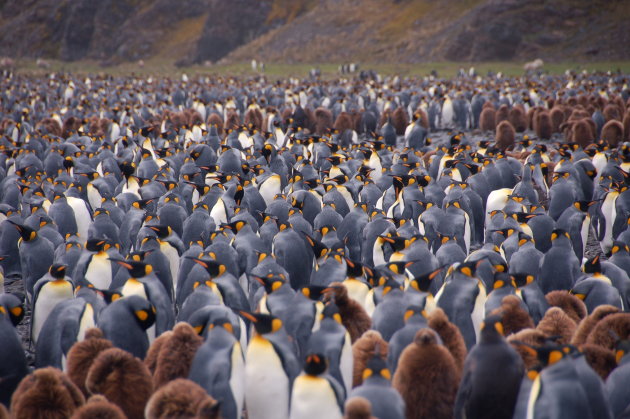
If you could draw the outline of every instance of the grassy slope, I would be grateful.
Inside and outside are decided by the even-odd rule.
[[[33,60],[21,60],[17,62],[18,72],[23,73],[44,75],[48,72],[70,72],[80,74],[95,74],[102,73],[118,76],[135,74],[145,76],[151,75],[162,76],[179,76],[184,73],[190,75],[251,76],[259,74],[252,71],[249,63],[244,62],[232,64],[216,65],[210,67],[196,66],[179,68],[166,59],[157,58],[146,61],[144,67],[139,67],[137,63],[127,63],[108,67],[104,67],[95,62],[88,61],[72,62],[50,61],[51,67],[49,71],[38,68]],[[432,70],[437,70],[442,77],[454,77],[458,69],[462,67],[466,69],[473,65],[479,74],[485,74],[490,70],[496,72],[500,71],[507,75],[523,75],[523,63],[507,62],[462,63],[457,62],[435,62],[431,63],[413,64],[365,63],[360,66],[364,69],[373,69],[384,75],[426,75]],[[338,63],[323,63],[307,64],[267,64],[265,74],[272,78],[281,78],[290,76],[301,77],[306,77],[310,69],[316,67],[320,69],[324,77],[333,77],[337,75]],[[583,70],[615,71],[618,69],[625,73],[630,75],[630,61],[607,61],[605,62],[559,62],[545,65],[544,69],[552,74],[559,74],[568,69]]]

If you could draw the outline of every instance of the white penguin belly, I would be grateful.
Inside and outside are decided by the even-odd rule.
[[[109,289],[112,279],[112,273],[111,262],[106,258],[108,258],[107,254],[102,255],[96,254],[92,257],[84,276],[86,280],[87,280],[98,289],[105,290]]]
[[[255,336],[250,342],[247,351],[245,370],[245,399],[249,419],[285,419],[289,417],[289,380],[283,368],[281,361],[270,342],[259,336]]]
[[[330,384],[326,379],[318,377],[314,377],[302,374],[295,381],[292,394],[290,419],[338,419],[342,418],[342,414],[336,400],[336,396]]]
[[[72,288],[69,283],[64,286],[62,290],[60,286],[49,283],[43,287],[60,287],[57,289],[52,289],[48,290],[42,289],[40,292],[34,307],[33,319],[32,336],[33,343],[36,343],[40,332],[44,323],[57,304],[67,299],[72,299]]]

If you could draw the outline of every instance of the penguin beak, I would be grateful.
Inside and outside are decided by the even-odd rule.
[[[239,309],[239,314],[245,318],[255,323],[259,320],[251,313],[246,311],[240,310]]]

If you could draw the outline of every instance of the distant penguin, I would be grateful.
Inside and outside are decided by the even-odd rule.
[[[57,303],[74,297],[74,285],[66,275],[66,265],[53,264],[50,268],[49,273],[35,283],[32,306],[31,331],[31,341],[36,345],[40,331],[46,320]]]
[[[515,129],[509,121],[501,121],[496,127],[495,138],[495,142],[497,147],[502,150],[505,150],[512,147],[515,142]]]

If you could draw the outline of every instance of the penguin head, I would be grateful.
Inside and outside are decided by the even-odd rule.
[[[346,277],[349,278],[356,278],[363,277],[364,274],[363,265],[359,262],[354,261],[347,258],[345,258],[346,262]]]
[[[620,252],[624,252],[629,255],[630,252],[630,246],[629,246],[623,242],[619,241],[614,241],[611,250],[611,255],[614,255]]]
[[[303,287],[300,292],[308,298],[314,301],[319,301],[324,295],[324,291],[329,287],[315,285],[311,285],[307,287]]]
[[[570,238],[569,233],[562,229],[554,229],[551,234],[551,236],[552,246],[557,245],[562,246],[566,244],[570,244]]]
[[[192,260],[196,263],[203,267],[209,275],[213,278],[217,277],[223,274],[226,270],[226,266],[214,260],[207,258],[202,259],[193,257],[186,257]]]
[[[54,264],[49,268],[49,272],[52,277],[56,279],[62,279],[64,278],[66,273],[67,265],[63,264]]]
[[[420,316],[426,318],[428,316],[425,310],[421,307],[417,305],[412,305],[407,308],[404,314],[404,319],[406,323],[411,317],[417,316]]]
[[[498,289],[507,287],[512,286],[510,287],[516,288],[516,283],[513,277],[505,271],[498,272],[497,270],[494,275],[493,289]]]
[[[587,273],[588,274],[598,274],[602,272],[601,264],[599,255],[597,255],[592,258],[585,261],[583,267],[583,272]]]
[[[28,242],[36,239],[37,237],[37,232],[33,229],[25,225],[19,224],[11,220],[5,220],[7,221],[13,225],[19,233],[21,237],[21,238],[24,242]]]
[[[517,288],[520,288],[525,286],[534,282],[535,278],[533,275],[525,273],[513,273],[511,275]]]
[[[321,320],[328,319],[333,319],[336,323],[342,324],[342,319],[337,305],[333,301],[329,301],[325,306],[321,314]]]
[[[233,325],[227,317],[220,317],[212,320],[208,326],[207,325],[208,329],[220,328],[224,329],[230,333],[234,333],[234,329]]]
[[[267,276],[261,277],[253,275],[250,275],[250,277],[257,281],[262,285],[263,285],[267,294],[270,294],[277,290],[281,287],[286,283],[286,279],[284,274],[280,273],[275,275],[270,272]]]
[[[464,276],[472,278],[475,277],[476,271],[477,266],[480,261],[472,262],[474,261],[466,261],[468,262],[463,262],[458,265],[454,268],[454,271],[464,275]]]
[[[500,315],[490,315],[485,318],[481,324],[481,342],[494,342],[503,339],[504,333],[504,329],[502,321]]]
[[[15,327],[21,322],[24,317],[25,313],[24,306],[24,295],[17,295],[9,293],[0,294],[0,309],[4,310],[4,314],[8,316]]]
[[[281,329],[283,324],[281,320],[274,316],[266,314],[258,313],[254,313],[241,310],[239,312],[241,316],[251,321],[252,322],[257,333],[260,335],[268,334],[276,332]]]
[[[118,299],[113,303],[121,302],[128,305],[128,307],[132,310],[135,317],[142,328],[146,330],[154,324],[156,320],[156,308],[147,300],[138,296],[132,296]]]
[[[394,290],[401,290],[401,292],[403,288],[402,285],[392,278],[388,278],[383,281],[383,280],[379,281],[382,282],[383,294],[382,292],[383,297],[385,296]]]
[[[107,240],[103,238],[91,238],[87,240],[86,245],[86,250],[93,252],[100,252],[104,250],[104,247],[107,242]]]
[[[324,354],[308,354],[305,359],[304,370],[305,374],[312,376],[318,376],[324,374],[328,368],[328,361]]]
[[[154,231],[158,237],[158,238],[163,239],[167,237],[171,234],[172,231],[170,226],[166,225],[150,225],[152,226],[148,226],[148,228]]]
[[[409,281],[409,286],[418,291],[424,292],[428,292],[432,284],[432,280],[436,277],[443,271],[444,267],[441,267],[436,270],[430,272],[414,278]]]
[[[125,260],[114,258],[108,258],[112,261],[127,269],[132,278],[142,278],[152,273],[153,269],[152,265],[147,263],[133,260]]]
[[[375,352],[375,356],[369,359],[364,370],[362,374],[364,381],[372,377],[380,377],[388,381],[391,381],[392,376],[391,372],[387,366],[386,362],[378,355],[380,351],[376,347]]]

